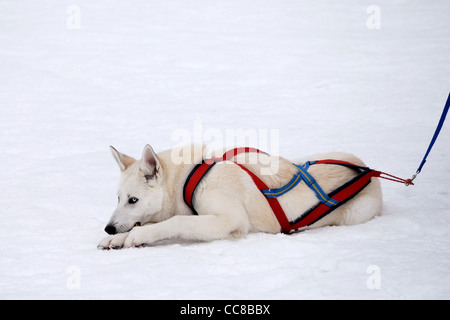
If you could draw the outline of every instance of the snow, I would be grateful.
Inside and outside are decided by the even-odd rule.
[[[445,124],[423,170],[412,188],[383,180],[384,214],[362,225],[323,228],[292,235],[251,234],[238,241],[219,240],[208,243],[170,241],[142,249],[100,251],[95,247],[106,234],[103,230],[116,204],[116,187],[120,173],[109,151],[109,145],[138,158],[147,142],[159,151],[178,145],[177,131],[193,135],[201,124],[204,142],[215,143],[213,138],[230,130],[258,132],[257,147],[265,147],[264,136],[269,135],[268,151],[292,158],[336,150],[355,153],[374,168],[407,178],[414,173],[430,141],[450,88],[450,29],[448,1],[347,1],[239,0],[223,1],[191,0],[143,1],[50,1],[0,1],[0,218],[0,299],[436,299],[450,299],[450,224],[449,163],[450,125]],[[367,23],[373,13],[367,8],[374,3],[380,10],[380,28],[369,29]],[[270,141],[271,129],[280,137]]]

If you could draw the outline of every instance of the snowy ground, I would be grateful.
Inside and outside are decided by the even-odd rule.
[[[335,149],[355,153],[365,160],[369,166],[407,178],[416,170],[433,133],[450,88],[450,1],[339,1],[250,0],[216,1],[201,0],[133,1],[0,1],[0,229],[0,298],[114,299],[119,298],[172,299],[342,299],[417,299],[450,299],[450,161],[450,122],[444,128],[414,188],[383,181],[384,215],[360,226],[331,227],[290,235],[252,234],[241,240],[204,243],[167,242],[160,246],[104,252],[95,247],[105,235],[103,229],[115,207],[119,171],[109,151],[109,145],[138,158],[146,142],[159,151],[180,143],[174,136],[180,129],[192,134],[196,131],[225,133],[229,130],[260,130],[258,146],[264,145],[264,130],[279,130],[277,151],[288,159]],[[376,21],[369,5],[376,5],[380,14],[380,29],[369,29]]]

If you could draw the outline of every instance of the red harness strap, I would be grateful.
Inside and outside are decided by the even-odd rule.
[[[210,159],[204,160],[200,163],[196,165],[187,178],[184,186],[183,193],[184,200],[186,204],[190,207],[193,213],[197,215],[197,213],[193,205],[193,198],[195,190],[197,186],[205,174],[218,162],[228,160],[233,157],[239,154],[251,152],[266,153],[258,149],[246,147],[232,149],[224,153],[222,157],[214,157]]]
[[[279,202],[276,197],[268,197],[263,191],[270,189],[265,183],[246,167],[235,162],[239,166],[250,175],[256,186],[265,196],[281,227],[281,232],[288,233],[304,228],[316,222],[330,213],[334,210],[354,197],[370,183],[372,177],[378,177],[402,183],[406,182],[406,180],[378,171],[341,160],[321,160],[309,162],[310,165],[319,164],[341,165],[351,168],[359,172],[357,176],[327,195],[335,204],[332,205],[321,202],[304,213],[300,217],[293,221],[289,221]],[[189,206],[194,214],[198,214],[194,208],[193,201],[193,196],[197,186],[205,174],[218,162],[227,160],[241,153],[252,152],[265,153],[255,148],[236,148],[228,151],[221,157],[215,157],[207,160],[203,160],[200,164],[196,165],[189,175],[185,183],[183,193],[185,203]],[[389,177],[381,176],[385,175]]]
[[[291,230],[290,222],[289,221],[286,216],[284,211],[281,206],[277,198],[267,198],[266,196],[266,199],[278,221],[281,227],[282,232],[287,232]],[[238,164],[241,168],[249,174],[253,180],[259,190],[268,189],[268,186],[252,172],[241,164]]]

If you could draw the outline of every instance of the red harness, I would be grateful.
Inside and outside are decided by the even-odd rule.
[[[251,171],[241,164],[234,162],[250,175],[256,186],[265,196],[281,227],[281,232],[286,233],[290,233],[305,228],[321,219],[343,204],[354,197],[370,183],[372,177],[378,177],[398,182],[406,183],[406,180],[375,170],[348,162],[339,160],[321,160],[317,161],[309,161],[302,166],[293,164],[300,170],[285,187],[275,189],[271,189]],[[293,221],[289,221],[284,212],[277,198],[297,185],[303,179],[309,187],[314,191],[319,199],[319,203],[304,213],[298,218]],[[325,164],[346,166],[358,172],[358,175],[330,193],[326,194],[317,183],[313,177],[307,172],[308,166],[318,164]],[[245,147],[232,149],[228,151],[221,157],[215,157],[203,161],[195,166],[187,178],[185,183],[183,192],[184,200],[191,209],[194,214],[198,214],[194,208],[193,203],[193,198],[195,190],[201,180],[208,171],[218,162],[228,160],[239,154],[251,152],[265,153],[258,149]]]

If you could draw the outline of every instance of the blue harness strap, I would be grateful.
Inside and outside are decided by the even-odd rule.
[[[370,183],[370,179],[375,176],[379,177],[381,172],[340,160],[319,160],[315,161],[308,161],[302,165],[292,164],[299,170],[288,183],[280,188],[268,189],[260,189],[264,196],[271,199],[280,197],[299,184],[303,180],[308,187],[314,192],[319,201],[317,204],[302,214],[293,221],[289,221],[289,227],[282,228],[282,232],[287,233],[302,229],[318,221],[354,197]],[[335,190],[328,194],[324,191],[312,175],[308,172],[309,166],[316,164],[324,164],[345,166],[356,171],[358,175]]]
[[[330,207],[337,205],[340,202],[331,198],[320,186],[311,174],[307,171],[310,165],[315,163],[318,161],[309,161],[302,165],[292,164],[299,170],[288,183],[282,187],[274,189],[262,189],[261,192],[268,198],[276,198],[281,196],[295,187],[299,183],[303,180],[310,189],[314,191],[316,195],[320,202]]]
[[[334,199],[333,199],[327,195],[313,177],[312,175],[307,172],[308,169],[310,165],[316,163],[307,161],[303,166],[296,165],[294,164],[298,169],[300,174],[301,174],[303,179],[310,189],[314,191],[318,199],[324,204],[330,207],[334,206],[338,204],[340,202]]]
[[[294,188],[302,179],[300,172],[297,172],[293,177],[286,185],[280,188],[272,189],[262,189],[261,191],[265,196],[267,198],[276,198],[284,194]]]

